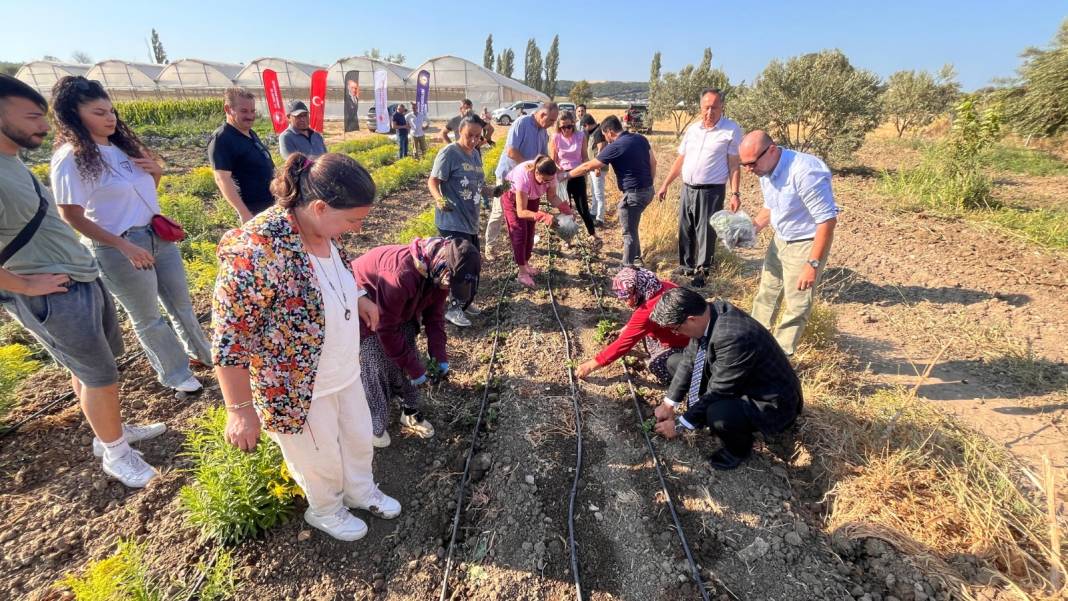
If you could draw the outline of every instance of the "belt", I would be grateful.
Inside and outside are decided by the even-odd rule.
[[[721,188],[725,187],[726,183],[712,184],[698,184],[694,185],[683,183],[687,187],[696,190],[703,190],[710,189]]]
[[[803,242],[813,241],[815,237],[808,237],[810,238],[797,239],[788,241],[784,240],[785,243],[788,244]]]

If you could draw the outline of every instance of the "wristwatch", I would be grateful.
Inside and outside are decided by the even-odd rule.
[[[740,197],[740,193],[739,191],[735,191],[730,194],[735,197]]]
[[[807,261],[807,264],[811,266],[814,269],[819,269],[820,265],[820,261],[812,259]]]

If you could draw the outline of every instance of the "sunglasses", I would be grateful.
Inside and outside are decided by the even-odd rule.
[[[561,125],[559,128],[559,129],[564,130],[573,130],[575,126],[571,125]]]
[[[771,144],[770,144],[760,153],[759,153],[755,159],[751,161],[739,163],[743,167],[751,167],[755,165],[771,148]]]

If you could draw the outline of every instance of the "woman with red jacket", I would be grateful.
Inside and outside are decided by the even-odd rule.
[[[428,381],[427,368],[416,344],[416,337],[421,328],[426,332],[428,352],[436,367],[438,378],[449,372],[444,323],[445,308],[450,294],[462,304],[468,301],[476,289],[481,265],[479,250],[467,240],[444,238],[415,238],[410,244],[381,246],[370,250],[351,263],[358,284],[378,307],[379,315],[377,328],[373,330],[361,322],[360,343],[360,371],[372,417],[374,446],[381,448],[391,444],[387,430],[390,398],[399,397],[402,409],[401,426],[424,439],[434,436],[434,427],[421,414],[418,387]]]
[[[647,367],[664,386],[670,384],[676,367],[681,360],[683,351],[689,343],[688,338],[652,321],[650,315],[664,293],[678,286],[668,281],[660,281],[652,271],[641,268],[623,267],[613,279],[613,290],[617,297],[625,301],[629,308],[636,309],[616,340],[603,349],[596,357],[581,364],[576,371],[578,377],[583,378],[597,370],[610,364],[630,351],[635,345],[644,340],[649,357]]]

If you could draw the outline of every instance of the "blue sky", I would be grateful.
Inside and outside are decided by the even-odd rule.
[[[899,69],[938,69],[945,61],[955,64],[965,90],[987,85],[993,78],[1012,76],[1024,47],[1046,45],[1068,13],[1068,2],[917,1],[869,2],[858,1],[664,2],[659,0],[599,2],[492,2],[284,2],[273,0],[246,3],[193,0],[175,2],[56,0],[37,4],[0,0],[0,60],[27,60],[49,54],[66,59],[77,49],[96,59],[146,60],[148,30],[157,28],[170,58],[192,57],[242,63],[261,56],[281,56],[325,65],[376,46],[384,52],[404,52],[411,67],[435,55],[455,54],[480,63],[486,34],[493,32],[496,50],[511,46],[516,52],[517,76],[521,76],[526,39],[535,37],[544,53],[555,33],[561,35],[560,79],[646,80],[653,51],[661,50],[665,71],[699,61],[704,46],[712,47],[716,64],[726,70],[732,81],[751,80],[771,60],[826,48],[841,48],[855,65],[885,76]]]

